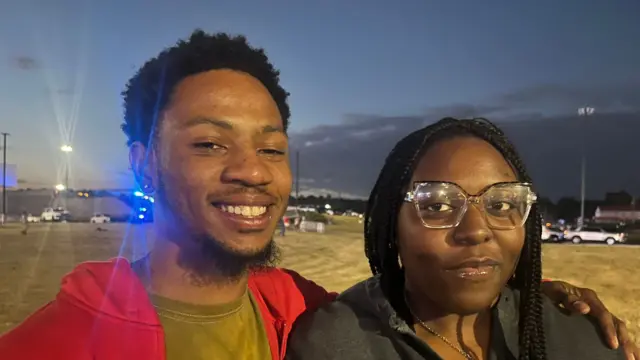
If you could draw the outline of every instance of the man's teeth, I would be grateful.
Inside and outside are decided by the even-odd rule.
[[[241,215],[247,217],[256,217],[265,214],[267,210],[267,206],[251,206],[235,205],[237,206],[231,205],[219,205],[221,210],[232,214]]]

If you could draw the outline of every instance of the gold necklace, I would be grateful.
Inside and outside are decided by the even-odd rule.
[[[418,322],[422,327],[430,333],[438,338],[442,341],[447,345],[461,354],[465,359],[470,360],[474,360],[474,358],[471,354],[460,347],[454,344],[450,341],[444,336],[440,334],[429,326],[414,313],[409,304],[406,293],[405,291],[404,298],[405,302],[410,313]]]

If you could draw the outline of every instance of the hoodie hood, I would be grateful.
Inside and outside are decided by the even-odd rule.
[[[414,333],[410,325],[398,314],[382,291],[380,280],[380,274],[359,283],[344,292],[338,297],[338,301],[345,302],[371,316],[379,318],[382,323],[388,324],[390,328],[397,332],[414,336]],[[518,325],[519,293],[506,286],[501,293],[497,305],[492,309],[495,321],[493,325],[493,332],[500,332],[498,337],[503,336],[507,346],[511,352],[517,356],[518,352]]]
[[[68,302],[91,312],[124,321],[156,326],[161,323],[142,283],[134,272],[129,261],[121,256],[107,261],[97,262],[86,262],[79,265],[70,273],[63,277],[60,291],[57,296],[58,301]]]

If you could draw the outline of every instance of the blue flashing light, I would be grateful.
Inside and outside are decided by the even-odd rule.
[[[144,195],[143,193],[139,191],[135,191],[134,194],[134,196],[141,197],[145,196]]]
[[[145,216],[143,214],[139,214],[141,215],[138,215],[139,220],[140,219],[144,219]]]
[[[138,209],[142,212],[146,212],[147,210],[147,208],[141,207]]]
[[[152,203],[154,203],[154,198],[152,197],[151,196],[148,200]]]

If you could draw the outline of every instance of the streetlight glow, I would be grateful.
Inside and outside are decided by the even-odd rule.
[[[62,191],[66,189],[69,189],[69,178],[70,158],[69,160],[70,154],[73,150],[72,146],[68,144],[65,144],[61,146],[60,150],[65,153],[66,153],[67,161],[65,165],[65,182],[63,186],[63,190],[58,191]]]
[[[65,185],[61,184],[57,184],[55,187],[56,190],[59,191],[64,191],[66,189]]]
[[[595,111],[596,110],[592,107],[582,107],[578,109],[578,115],[583,116],[587,116],[592,115]]]

